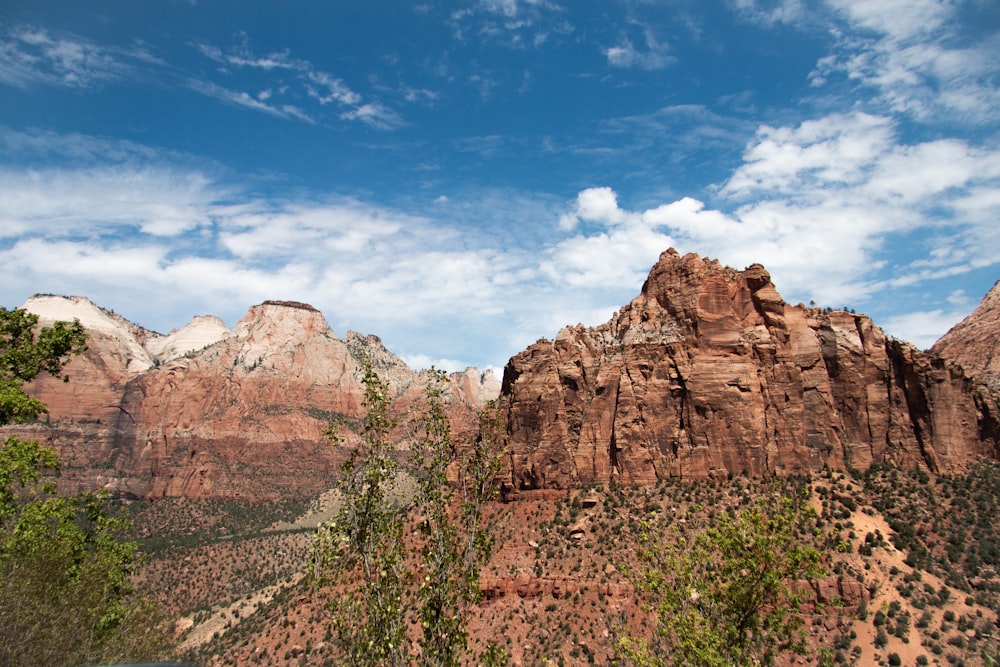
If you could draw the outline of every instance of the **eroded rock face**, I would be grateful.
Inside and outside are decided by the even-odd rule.
[[[69,490],[107,489],[121,496],[148,498],[168,496],[271,499],[294,494],[308,495],[329,487],[336,464],[345,455],[324,439],[323,432],[332,419],[343,417],[356,423],[363,414],[363,389],[359,367],[360,354],[368,354],[379,373],[387,379],[401,411],[418,403],[426,379],[385,348],[379,338],[348,332],[342,341],[334,334],[320,312],[304,303],[268,302],[252,307],[230,332],[218,318],[200,317],[166,336],[149,332],[78,297],[33,297],[24,307],[40,314],[41,323],[78,317],[89,332],[88,351],[67,366],[68,382],[41,376],[28,390],[49,406],[44,424],[6,428],[56,447],[64,463],[63,483]],[[449,405],[457,423],[476,423],[470,415],[482,407],[494,379],[469,372],[455,376]],[[357,443],[347,431],[347,448]]]
[[[561,488],[615,479],[627,483],[651,483],[662,477],[702,478],[741,474],[761,475],[805,473],[825,467],[865,469],[880,461],[944,472],[957,471],[978,456],[997,457],[997,404],[986,402],[959,367],[886,336],[869,318],[840,311],[826,312],[785,303],[760,264],[738,271],[700,257],[669,250],[661,255],[638,296],[607,323],[594,328],[566,327],[552,341],[541,340],[510,360],[504,372],[502,395],[508,414],[508,473],[515,488]]]
[[[1000,321],[1000,280],[986,295],[975,311],[955,326],[933,345],[932,351],[961,364],[970,376],[981,380],[991,387],[993,391],[1000,391],[1000,333],[998,325]]]

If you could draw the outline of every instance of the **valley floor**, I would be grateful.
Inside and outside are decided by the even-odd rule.
[[[783,488],[808,487],[816,514],[810,536],[822,549],[827,576],[809,585],[811,601],[803,609],[810,650],[806,655],[781,658],[780,665],[993,665],[997,660],[1000,542],[993,528],[1000,523],[1000,465],[982,464],[964,476],[947,478],[886,468],[855,475],[832,473],[783,482]],[[685,534],[694,534],[726,509],[738,508],[775,490],[775,483],[736,477],[722,482],[665,482],[646,488],[599,486],[573,491],[527,491],[511,502],[492,507],[498,546],[481,580],[484,597],[469,627],[471,647],[478,652],[492,639],[506,649],[513,665],[620,665],[617,639],[624,629],[649,636],[654,618],[640,606],[633,584],[622,572],[636,566],[634,535],[639,517],[659,516]],[[147,551],[141,586],[156,592],[170,611],[181,616],[179,657],[204,665],[296,665],[333,664],[333,634],[324,602],[331,591],[314,591],[305,579],[313,527],[335,507],[328,497],[308,504],[224,510],[212,528],[206,528],[200,513],[220,512],[191,501],[165,500],[140,510],[135,517]]]

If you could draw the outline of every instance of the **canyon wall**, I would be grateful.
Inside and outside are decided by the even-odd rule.
[[[927,353],[886,335],[865,315],[785,304],[762,265],[736,270],[699,256],[667,250],[653,268],[639,295],[604,325],[565,327],[552,341],[541,340],[510,359],[503,376],[501,403],[507,419],[504,479],[512,489],[569,488],[594,482],[651,483],[662,478],[696,479],[746,473],[759,476],[809,473],[826,467],[864,469],[882,462],[943,473],[958,472],[980,457],[999,458],[1000,429],[995,348],[1000,328],[1000,288],[994,287],[978,310]],[[359,360],[364,353],[390,385],[396,411],[404,416],[419,403],[427,376],[410,369],[375,337],[349,332],[339,339],[319,312],[307,304],[271,301],[253,307],[231,331],[216,317],[202,316],[165,336],[146,330],[79,297],[37,296],[24,305],[46,321],[78,318],[89,332],[88,351],[67,366],[69,381],[40,377],[28,390],[50,406],[42,422],[3,429],[55,446],[64,461],[63,485],[69,490],[105,488],[121,496],[143,498],[171,496],[261,499],[312,494],[328,488],[337,464],[358,439],[350,433],[340,450],[327,443],[322,432],[333,418],[356,424],[363,413]],[[458,432],[475,428],[477,412],[502,389],[492,374],[471,370],[451,376],[448,409]]]
[[[596,482],[649,483],[665,477],[696,479],[738,474],[785,475],[813,472],[826,467],[864,469],[881,462],[945,473],[962,469],[978,457],[998,457],[997,398],[954,363],[887,336],[866,316],[786,304],[760,264],[739,271],[698,256],[664,251],[636,298],[603,326],[563,328],[553,341],[541,340],[512,358],[505,368],[501,398],[508,415],[507,477],[514,489],[563,488]]]
[[[89,332],[88,350],[65,368],[68,381],[41,376],[27,390],[49,406],[42,422],[3,429],[56,447],[64,464],[62,485],[68,490],[106,489],[123,497],[152,498],[167,496],[239,498],[253,500],[312,494],[329,488],[337,464],[358,440],[348,429],[345,445],[338,450],[322,436],[330,421],[341,417],[354,424],[364,413],[359,358],[365,353],[388,384],[401,414],[419,402],[428,376],[414,371],[386,348],[377,337],[348,332],[342,340],[335,335],[320,312],[305,303],[268,302],[255,306],[230,330],[216,317],[201,317],[165,336],[150,332],[79,297],[38,296],[29,300],[23,307],[40,315],[41,323],[78,318]],[[471,370],[454,375],[446,400],[456,426],[475,424],[477,411],[500,390],[494,375]]]

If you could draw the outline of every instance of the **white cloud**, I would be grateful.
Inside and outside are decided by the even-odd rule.
[[[401,90],[403,97],[407,102],[416,103],[422,102],[429,105],[437,101],[439,97],[439,93],[426,88],[414,88],[410,86],[403,86]]]
[[[360,255],[367,251],[373,251],[376,240],[397,235],[404,226],[421,223],[419,219],[385,211],[350,200],[344,202],[303,204],[289,202],[268,206],[261,202],[253,202],[260,210],[240,209],[230,215],[220,214],[216,216],[220,245],[237,257],[250,260],[262,257],[302,258],[309,259],[316,253],[324,254],[330,251]]]
[[[244,33],[242,43],[226,54],[213,45],[198,44],[197,47],[202,54],[221,64],[260,69],[268,71],[275,69],[305,70],[311,68],[307,62],[291,58],[288,50],[273,53],[262,56],[257,56],[252,53],[249,47],[249,41]]]
[[[194,312],[211,312],[232,321],[250,305],[268,299],[289,299],[311,303],[325,312],[335,326],[377,332],[396,348],[402,344],[435,358],[501,361],[515,350],[482,350],[472,331],[481,325],[501,339],[507,294],[521,294],[531,282],[530,256],[514,249],[503,252],[489,245],[490,235],[471,237],[445,222],[345,198],[286,201],[260,199],[182,166],[147,160],[138,150],[126,163],[113,166],[91,163],[76,169],[0,170],[0,269],[5,300],[38,292],[84,294],[146,325],[168,330],[179,326]],[[545,310],[542,299],[526,299],[517,310]],[[450,203],[448,216],[471,214]],[[91,149],[99,152],[103,143],[94,139]]]
[[[766,265],[787,297],[838,306],[863,302],[878,288],[896,288],[955,275],[1000,262],[1000,234],[995,223],[1000,197],[1000,150],[978,149],[956,139],[901,143],[895,120],[858,112],[830,115],[789,126],[762,126],[744,151],[742,163],[718,189],[724,209],[711,208],[690,196],[644,210],[623,209],[611,187],[590,188],[580,192],[571,211],[558,218],[560,230],[575,231],[583,221],[592,225],[554,246],[545,268],[550,279],[591,286],[635,280],[668,244],[718,257],[725,263],[740,268],[759,261]],[[913,245],[912,255],[890,262],[890,248],[902,239]]]
[[[954,306],[964,308],[968,306],[971,301],[964,289],[958,289],[952,291],[947,298],[947,301]]]
[[[274,52],[261,56],[254,53],[250,47],[248,37],[243,33],[238,43],[226,52],[212,45],[196,44],[198,52],[223,66],[219,72],[224,76],[231,74],[230,68],[249,68],[270,79],[257,86],[263,90],[255,95],[212,81],[201,79],[188,79],[187,85],[198,92],[225,102],[282,118],[314,123],[322,119],[322,108],[331,104],[335,106],[339,120],[358,121],[380,130],[394,130],[406,124],[399,113],[382,102],[365,100],[364,96],[354,90],[342,79],[316,68],[311,62],[292,57],[289,50]],[[435,95],[430,91],[405,88],[398,93],[406,102],[419,98],[432,101]],[[302,98],[315,102],[320,108],[302,108]]]
[[[131,227],[153,236],[176,236],[209,222],[204,207],[220,193],[211,191],[206,178],[198,172],[179,172],[169,169],[117,167],[101,167],[76,170],[49,169],[35,170],[0,169],[0,217],[9,222],[1,236],[16,236],[35,230],[56,237],[93,233],[109,233],[119,226]]]
[[[454,147],[460,152],[476,153],[484,158],[490,158],[494,157],[500,153],[510,138],[503,135],[496,134],[492,135],[485,135],[465,137],[457,140],[453,142]]]
[[[159,158],[183,159],[179,155],[149,147],[126,140],[101,138],[75,133],[62,135],[54,132],[34,129],[27,131],[16,131],[0,125],[0,153],[10,159],[42,160],[55,159],[61,161],[66,160],[78,164],[96,162],[123,162],[133,160],[150,160]]]
[[[577,288],[626,288],[641,285],[649,270],[662,250],[675,244],[670,236],[658,232],[647,225],[638,224],[615,227],[595,235],[579,235],[558,243],[551,253],[551,259],[543,263],[542,268],[551,280]]]
[[[402,358],[409,367],[415,369],[428,369],[433,368],[451,373],[464,371],[468,366],[468,364],[459,360],[437,357],[437,358],[424,354],[401,354]],[[502,368],[499,373],[502,374]]]
[[[372,127],[388,130],[400,127],[404,124],[402,117],[393,110],[378,103],[366,103],[341,113],[340,118],[348,120],[358,120]]]
[[[792,24],[802,21],[806,13],[801,0],[732,0],[732,5],[743,18],[752,22],[767,25],[783,23]]]
[[[307,86],[308,94],[318,100],[320,104],[327,104],[331,102],[336,102],[343,105],[358,105],[362,100],[360,95],[350,89],[341,79],[333,77],[326,72],[308,72],[308,80],[312,85]]]
[[[811,77],[814,84],[821,87],[839,75],[877,92],[877,100],[884,108],[923,120],[935,119],[950,122],[961,121],[979,123],[995,122],[1000,112],[1000,90],[995,83],[1000,69],[1000,45],[994,37],[978,40],[960,39],[955,35],[957,3],[946,0],[890,0],[875,2],[864,0],[827,0],[833,11],[847,26],[836,33],[838,42],[834,52],[820,59]]]
[[[560,216],[558,226],[565,231],[573,230],[579,221],[598,224],[598,232],[584,232],[558,242],[550,249],[549,256],[542,264],[542,271],[553,281],[576,287],[607,287],[618,288],[639,285],[660,253],[672,244],[671,238],[657,231],[656,226],[639,214],[622,210],[618,204],[616,193],[610,187],[597,187],[579,192],[573,212]]]
[[[867,30],[885,34],[896,39],[905,39],[920,36],[929,36],[947,22],[954,12],[955,4],[952,0],[880,0],[876,3],[865,0],[828,0],[832,6],[849,17],[854,24]]]
[[[499,13],[509,18],[516,16],[518,12],[518,0],[480,0],[479,6],[484,10],[488,12]]]
[[[551,35],[566,35],[574,29],[563,17],[565,10],[559,5],[548,0],[479,0],[464,8],[451,12],[449,21],[456,39],[465,40],[472,36],[480,40],[492,41],[510,48],[523,49],[531,46],[537,48],[546,43]]]
[[[779,191],[794,197],[794,190],[808,184],[849,185],[858,183],[866,178],[866,171],[871,169],[874,159],[886,152],[893,143],[893,122],[887,118],[861,113],[835,114],[818,119],[806,121],[795,127],[780,127],[762,126],[744,154],[744,162],[725,183],[722,191],[729,196],[756,195],[764,191]]]
[[[670,55],[668,45],[657,40],[651,29],[647,27],[644,31],[645,49],[641,50],[637,49],[629,38],[624,37],[617,46],[606,48],[604,52],[609,64],[615,67],[650,70],[661,69],[677,61]]]
[[[0,83],[22,88],[37,84],[65,86],[75,88],[89,88],[122,79],[132,74],[137,63],[155,63],[155,58],[138,48],[126,49],[99,45],[72,34],[54,35],[44,28],[24,25],[10,27],[0,39]]]
[[[191,89],[210,97],[218,99],[224,102],[261,112],[281,118],[296,118],[310,123],[314,122],[306,112],[295,106],[285,104],[277,105],[266,103],[270,96],[263,99],[243,91],[232,90],[208,81],[191,79],[187,82]]]
[[[738,200],[753,201],[764,195],[780,194],[783,198],[800,202],[839,202],[843,204],[911,206],[932,205],[976,210],[989,207],[1000,175],[1000,156],[997,151],[973,147],[958,139],[946,139],[909,144],[901,143],[897,137],[896,122],[887,117],[856,112],[849,114],[835,114],[789,127],[762,126],[744,152],[744,162],[723,185],[720,193]],[[889,215],[883,225],[893,226],[896,215]],[[968,199],[975,193],[975,201]]]
[[[968,308],[962,308],[957,310],[949,311],[938,309],[927,311],[916,311],[900,315],[892,316],[878,323],[889,334],[912,343],[920,349],[928,349],[956,323],[962,320],[968,313]]]
[[[613,224],[623,222],[625,215],[618,206],[617,195],[610,187],[599,187],[597,188],[590,188],[579,193],[577,200],[577,216],[583,220],[598,221]]]

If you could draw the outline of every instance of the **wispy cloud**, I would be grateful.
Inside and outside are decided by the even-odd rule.
[[[743,19],[764,25],[787,24],[793,24],[802,21],[807,13],[802,0],[731,0],[732,5],[736,11]]]
[[[26,25],[9,27],[0,40],[0,82],[12,86],[23,88],[35,85],[53,85],[84,89],[95,87],[126,78],[134,73],[136,66],[142,63],[156,63],[157,59],[139,46],[128,48],[102,46],[72,34],[54,34],[44,28]]]
[[[395,129],[405,124],[401,116],[393,110],[378,103],[365,103],[340,113],[341,118],[347,120],[357,120],[376,128],[386,130]]]
[[[309,95],[314,98],[322,105],[334,102],[343,105],[356,105],[362,103],[362,97],[351,89],[340,79],[323,72],[309,71],[307,74],[308,82],[306,89]]]
[[[237,91],[226,88],[212,82],[194,79],[188,79],[188,86],[193,90],[207,96],[215,98],[227,103],[257,111],[281,118],[301,120],[310,123],[315,122],[305,111],[293,105],[287,104],[276,105],[267,103],[271,96],[267,93],[255,96],[243,91]]]
[[[377,100],[366,100],[364,96],[351,88],[343,79],[315,67],[310,61],[293,58],[289,50],[258,55],[251,49],[249,37],[242,32],[236,45],[225,51],[213,45],[196,44],[197,50],[211,60],[221,65],[220,72],[225,77],[234,69],[249,69],[257,71],[259,75],[276,77],[261,82],[262,92],[255,95],[242,91],[234,90],[228,85],[200,79],[188,81],[188,85],[194,90],[226,102],[279,117],[314,123],[321,119],[323,112],[317,109],[307,110],[298,100],[304,97],[323,107],[331,104],[338,109],[336,117],[342,120],[359,122],[380,130],[392,130],[406,124],[399,112]],[[400,96],[407,100],[412,99],[404,92]]]
[[[258,68],[267,71],[276,69],[299,70],[307,71],[313,69],[308,62],[291,58],[290,53],[287,49],[283,51],[270,53],[262,56],[255,55],[250,48],[250,40],[246,33],[240,33],[240,42],[228,51],[224,52],[216,46],[200,43],[196,45],[199,51],[204,55],[214,61],[225,66]]]
[[[890,316],[879,323],[887,332],[896,335],[905,335],[906,339],[923,349],[929,349],[945,333],[956,323],[960,321],[968,314],[969,309],[966,305],[961,308],[948,310],[942,309],[935,309],[927,311],[921,310],[899,315]]]
[[[375,331],[404,351],[408,348],[443,359],[482,359],[483,351],[470,349],[475,324],[462,314],[476,311],[481,323],[504,316],[504,291],[517,284],[524,288],[526,255],[514,248],[491,245],[491,236],[467,234],[446,219],[477,213],[460,211],[461,201],[449,202],[441,220],[343,197],[320,195],[292,200],[260,198],[154,151],[123,151],[94,138],[85,164],[75,167],[0,168],[0,264],[3,268],[5,291],[83,293],[95,299],[135,304],[134,319],[156,327],[169,312],[215,312],[233,321],[251,304],[274,297],[310,302],[326,312],[335,326]],[[507,340],[493,345],[498,365],[513,351]],[[455,332],[459,339],[441,338],[442,326]],[[117,156],[114,165],[100,159],[101,153]],[[218,312],[219,304],[233,304],[234,311]],[[48,135],[35,143],[55,141]],[[167,321],[165,329],[183,322]]]
[[[484,158],[492,158],[499,154],[503,149],[509,138],[502,135],[484,135],[482,136],[469,137],[458,140],[454,143],[455,148],[462,152],[475,153]]]
[[[834,52],[820,60],[811,76],[813,84],[819,87],[844,76],[848,81],[876,92],[878,102],[887,110],[904,113],[922,121],[992,123],[1000,117],[1000,87],[996,84],[1000,69],[1000,42],[993,36],[977,41],[959,40],[954,32],[956,4],[942,0],[888,0],[884,2],[868,2],[864,0],[830,0],[834,13],[846,26],[839,34]]]
[[[515,49],[538,47],[548,42],[553,35],[564,36],[573,32],[573,27],[565,18],[565,9],[556,3],[546,0],[479,0],[467,7],[451,12],[449,19],[455,38],[461,40],[472,38],[491,41]]]
[[[323,117],[322,108],[330,103],[339,108],[333,118],[362,123],[379,130],[393,130],[405,124],[399,112],[383,102],[363,97],[340,78],[319,69],[307,60],[294,58],[289,50],[257,54],[251,49],[249,37],[241,32],[236,44],[227,50],[205,43],[192,45],[200,54],[219,65],[216,78],[181,76],[140,44],[126,48],[98,44],[79,36],[66,33],[55,34],[45,28],[16,24],[0,36],[0,83],[20,88],[38,85],[53,85],[84,89],[119,83],[145,75],[164,84],[182,86],[229,104],[280,118],[315,123]],[[430,90],[404,87],[397,95],[406,102],[432,101],[436,95]],[[231,76],[238,70],[252,70],[260,81],[253,91],[246,90],[245,78],[236,79]],[[306,108],[302,99],[313,101],[320,109]]]
[[[637,49],[629,38],[623,36],[618,45],[603,50],[608,62],[611,66],[625,68],[636,68],[646,70],[662,69],[676,62],[676,59],[669,54],[669,45],[657,39],[651,28],[647,26],[643,29],[644,49]]]

